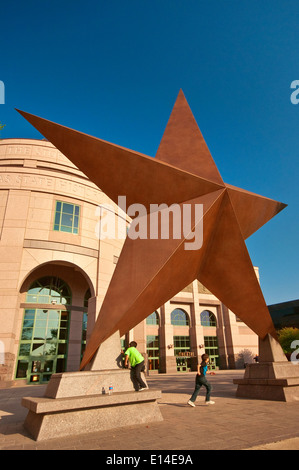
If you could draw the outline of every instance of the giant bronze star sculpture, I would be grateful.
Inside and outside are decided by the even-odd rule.
[[[84,368],[91,360],[102,342],[119,330],[121,336],[127,332],[193,281],[197,279],[253,330],[262,339],[268,334],[276,337],[275,330],[245,244],[246,239],[286,206],[284,204],[224,183],[199,129],[182,91],[180,91],[155,158],[150,157],[65,127],[24,112],[19,111],[28,121],[117,204],[119,195],[126,196],[127,207],[135,203],[143,204],[149,213],[153,204],[203,205],[203,219],[199,220],[192,216],[191,230],[195,229],[196,224],[203,223],[203,243],[199,250],[186,249],[187,234],[179,238],[126,238],[124,245],[84,355],[80,368]]]

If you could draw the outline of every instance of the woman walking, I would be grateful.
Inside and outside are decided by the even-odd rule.
[[[202,360],[201,364],[198,365],[198,369],[195,382],[195,388],[193,393],[187,404],[193,407],[195,407],[194,403],[197,397],[201,387],[204,386],[206,389],[206,399],[205,403],[208,405],[216,403],[210,399],[210,398],[212,387],[211,385],[206,378],[207,371],[208,371],[209,356],[208,354],[204,354],[201,356]],[[215,374],[211,372],[211,374],[213,374],[214,375]]]

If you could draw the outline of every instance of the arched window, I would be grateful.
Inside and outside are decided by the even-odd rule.
[[[84,308],[88,308],[88,300],[89,300],[91,296],[91,291],[89,287],[85,294],[84,299]]]
[[[147,325],[159,325],[159,318],[158,311],[157,313],[156,311],[147,317],[146,322]]]
[[[207,310],[203,310],[200,315],[201,325],[204,326],[210,326],[214,327],[217,326],[216,318],[214,314],[211,312]]]
[[[50,303],[65,304],[71,304],[71,292],[69,286],[61,279],[57,277],[51,276],[46,276],[35,281],[30,287],[27,293],[26,302],[33,303],[52,304]]]
[[[189,317],[187,313],[183,310],[179,308],[177,308],[171,312],[171,324],[177,326],[189,326],[190,322],[189,321]]]
[[[52,374],[56,372],[64,372],[66,368],[69,332],[70,316],[70,311],[63,304],[71,305],[71,292],[69,287],[62,279],[52,276],[46,276],[34,282],[30,287],[27,293],[26,301],[31,304],[36,304],[36,308],[32,305],[25,308],[21,333],[16,374],[16,379],[27,379],[28,383],[45,383],[49,381]],[[45,304],[40,307],[38,304]]]

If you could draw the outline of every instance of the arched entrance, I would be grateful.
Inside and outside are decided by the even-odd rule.
[[[219,367],[219,351],[217,333],[216,334],[217,321],[216,317],[212,312],[208,310],[203,310],[200,315],[201,326],[204,327],[204,343],[205,353],[209,354],[210,362],[210,369],[214,370]]]
[[[28,383],[43,383],[48,382],[53,372],[64,372],[66,365],[67,351],[68,347],[70,311],[67,306],[71,304],[72,293],[69,287],[61,278],[54,276],[45,276],[34,281],[29,288],[27,293],[26,300],[29,304],[45,304],[43,308],[25,308],[21,333],[19,351],[17,363],[16,378],[21,378],[26,379]]]
[[[159,371],[160,365],[160,352],[159,329],[159,323],[160,325],[159,313],[156,311],[149,315],[146,319],[146,324],[151,328],[151,332],[146,337],[147,346],[148,368],[149,371]]]
[[[182,372],[191,371],[191,355],[192,357],[190,337],[189,333],[190,321],[188,313],[184,310],[180,308],[175,308],[171,313],[171,324],[175,327],[180,327],[180,331],[185,330],[183,333],[177,334],[174,333],[173,339],[174,355],[176,359],[177,371]]]
[[[21,305],[23,314],[15,376],[16,380],[23,379],[29,384],[36,384],[47,383],[53,373],[75,370],[78,370],[86,339],[87,305],[86,301],[90,295],[91,289],[81,272],[70,265],[62,265],[48,264],[39,267],[29,276],[23,284],[21,292],[22,300]]]

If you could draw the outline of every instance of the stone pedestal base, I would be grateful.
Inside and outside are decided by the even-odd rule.
[[[233,383],[238,384],[237,393],[236,392],[237,397],[289,402],[299,400],[299,367],[291,364],[268,363],[270,364],[263,364],[261,368],[259,364],[251,364],[247,365],[244,377],[243,379],[235,379]],[[283,367],[283,374],[280,375],[281,364]],[[284,373],[290,376],[288,377],[284,377]],[[298,376],[292,378],[291,374]],[[262,375],[263,375],[263,378],[257,378]],[[297,367],[297,371],[293,370]]]
[[[259,363],[251,364],[247,365],[243,379],[235,379],[234,383],[238,385],[236,397],[259,399],[290,402],[299,400],[299,365],[288,362],[279,344],[272,337],[268,336],[265,340],[260,340],[259,355]]]
[[[102,394],[104,388],[107,395],[108,393],[109,386],[113,386],[113,393],[134,391],[133,384],[131,378],[131,371],[128,369],[108,369],[106,370],[73,372],[57,373],[52,375],[45,392],[45,397],[50,398],[59,398],[78,397]],[[142,377],[144,382],[147,383],[144,375],[142,372]]]
[[[115,367],[118,362],[120,346],[119,336],[115,335],[101,346],[92,363],[91,370],[53,374],[43,397],[35,398],[30,397],[22,399],[22,405],[29,410],[24,426],[36,440],[43,440],[65,436],[69,436],[111,429],[131,425],[136,425],[163,420],[157,401],[161,396],[161,392],[153,389],[146,389],[139,392],[134,391],[130,369],[115,368],[100,370],[93,369],[100,365],[104,367],[108,365]],[[114,391],[109,396],[108,391],[111,385]],[[144,373],[142,377],[146,384]]]
[[[159,421],[163,420],[157,401],[161,396],[161,392],[153,389],[147,389],[140,392],[132,391],[132,384],[129,370],[108,370],[106,371],[96,371],[72,373],[54,374],[50,381],[44,397],[36,398],[23,398],[22,405],[30,410],[24,424],[25,429],[38,441],[65,436],[76,435],[127,426]],[[108,387],[113,384],[113,393],[109,396]],[[100,392],[105,386],[106,394]]]

